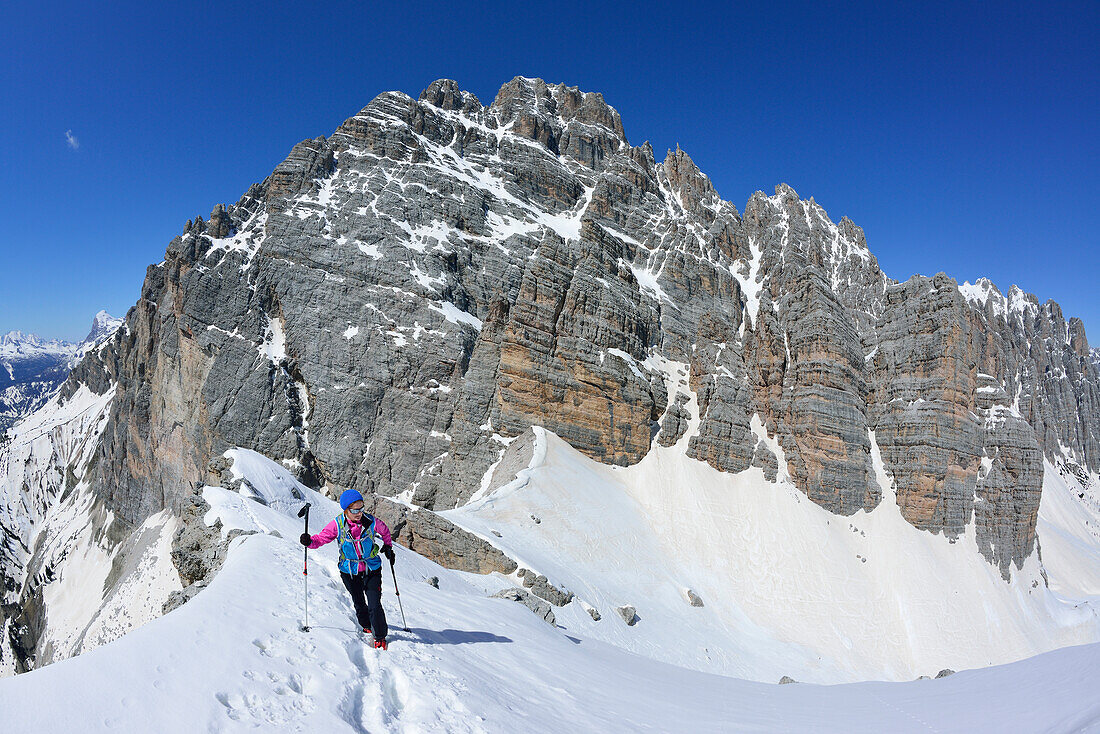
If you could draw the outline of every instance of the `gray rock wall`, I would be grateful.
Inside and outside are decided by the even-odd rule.
[[[874,508],[883,498],[871,471],[869,431],[875,431],[903,515],[917,527],[955,537],[975,521],[982,551],[1005,573],[1032,551],[1044,454],[1100,470],[1100,377],[1080,320],[1065,321],[1056,304],[987,287],[985,300],[943,275],[897,283],[882,274],[860,228],[845,218],[835,225],[820,206],[781,184],[773,196],[754,193],[742,213],[719,197],[707,177],[677,148],[658,163],[649,144],[630,146],[619,114],[598,94],[517,77],[487,106],[449,80],[436,81],[417,99],[395,92],[380,95],[330,135],[300,142],[266,180],[251,187],[238,203],[191,221],[148,275],[125,330],[71,379],[118,389],[92,475],[93,486],[119,518],[133,524],[165,505],[181,512],[188,488],[228,446],[246,446],[293,465],[309,485],[357,486],[386,496],[405,492],[424,508],[446,509],[468,500],[511,438],[542,424],[597,461],[635,463],[654,446],[686,441],[689,455],[730,473],[759,465],[770,478],[786,473],[813,502],[842,515]],[[685,400],[671,400],[651,356],[686,364],[699,411],[699,429],[690,434]],[[749,428],[755,414],[784,450],[785,472]]]

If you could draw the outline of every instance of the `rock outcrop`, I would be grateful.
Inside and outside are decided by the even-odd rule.
[[[525,569],[520,569],[517,574],[526,588],[530,589],[532,593],[556,606],[563,606],[570,603],[574,598],[573,593],[550,584],[545,576]]]
[[[384,521],[391,530],[394,541],[449,568],[480,574],[499,573],[505,575],[515,572],[519,566],[516,562],[490,543],[455,525],[445,518],[431,511],[422,509],[409,510],[406,506],[381,498],[375,497],[370,511]]]
[[[538,616],[551,625],[555,625],[556,621],[550,604],[527,591],[516,587],[509,587],[494,593],[493,597],[511,600],[524,605]]]

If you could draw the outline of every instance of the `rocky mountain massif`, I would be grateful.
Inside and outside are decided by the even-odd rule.
[[[896,282],[881,272],[860,228],[780,184],[771,197],[757,191],[741,211],[723,199],[684,151],[671,151],[659,162],[650,144],[631,146],[618,113],[597,93],[516,77],[487,106],[449,80],[433,82],[417,99],[395,92],[381,94],[329,136],[301,141],[271,175],[233,204],[191,221],[147,274],[140,299],[110,343],[76,367],[55,406],[94,405],[102,413],[86,452],[74,452],[59,428],[8,448],[0,460],[9,504],[30,486],[39,498],[84,497],[100,545],[112,549],[155,512],[187,512],[197,485],[224,481],[224,451],[238,445],[280,460],[310,486],[359,487],[431,510],[453,508],[489,486],[507,445],[530,426],[542,425],[597,461],[628,466],[658,445],[686,442],[690,456],[728,473],[759,467],[770,480],[790,481],[813,502],[843,516],[887,502],[874,478],[872,457],[881,454],[903,516],[918,528],[957,539],[972,525],[981,553],[1007,578],[1033,552],[1045,457],[1087,477],[1100,469],[1100,377],[1081,322],[1015,288],[1003,295],[989,281],[960,285],[944,274]],[[36,649],[43,594],[54,567],[26,524],[9,532],[4,599],[9,637],[26,658]],[[411,526],[402,526],[409,545],[423,540]]]
[[[59,340],[44,340],[35,335],[14,331],[0,337],[0,433],[43,405],[51,393],[63,383],[70,371],[88,350],[112,334],[123,322],[101,310],[95,317],[87,337],[81,343],[72,343]]]

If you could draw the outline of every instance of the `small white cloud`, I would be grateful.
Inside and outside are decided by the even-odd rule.
[[[65,136],[67,143],[72,150],[77,150],[80,146],[79,140],[74,136],[71,129],[66,131]]]

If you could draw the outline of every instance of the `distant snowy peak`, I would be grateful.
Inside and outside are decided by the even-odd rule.
[[[77,351],[78,345],[61,340],[45,340],[35,334],[28,334],[17,330],[13,330],[0,337],[0,359],[19,359],[55,355],[59,356],[72,354]]]
[[[1012,316],[1023,317],[1038,310],[1039,304],[1037,297],[1024,291],[1015,285],[1011,286],[1006,297],[988,278],[981,277],[973,284],[965,282],[957,287],[966,300],[983,310],[991,309],[994,316],[1000,316],[1007,319]]]
[[[113,317],[103,309],[95,315],[90,332],[84,340],[83,344],[87,345],[97,343],[110,336],[122,325],[124,319]]]
[[[0,337],[0,431],[5,430],[43,405],[90,350],[102,344],[121,326],[122,321],[101,310],[95,317],[87,337],[80,344],[59,340],[45,340],[37,335],[14,330]]]
[[[7,361],[47,357],[80,358],[90,348],[113,334],[123,324],[123,319],[113,317],[103,309],[95,315],[89,332],[82,342],[76,343],[58,339],[46,340],[36,334],[13,330],[0,337],[0,360]]]

